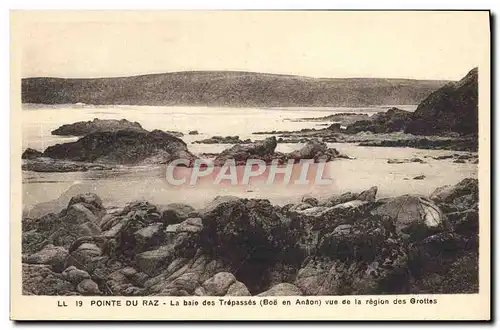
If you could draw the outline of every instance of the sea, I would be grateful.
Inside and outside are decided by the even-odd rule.
[[[454,163],[452,159],[436,160],[431,157],[467,153],[447,150],[427,150],[408,148],[363,147],[353,143],[329,143],[330,146],[355,159],[339,159],[328,163],[328,172],[332,180],[332,185],[320,186],[311,185],[303,186],[250,184],[232,187],[209,184],[194,186],[172,187],[165,179],[165,165],[135,166],[121,166],[111,170],[63,173],[43,173],[23,171],[23,211],[33,217],[50,212],[56,212],[65,207],[71,197],[79,193],[92,192],[99,195],[108,208],[123,207],[126,203],[137,200],[146,200],[154,204],[187,203],[199,209],[218,196],[229,195],[250,198],[265,198],[276,204],[296,203],[304,196],[312,196],[320,199],[347,192],[359,192],[377,185],[379,198],[411,194],[430,195],[437,187],[457,183],[464,178],[477,176],[477,165],[470,163]],[[254,132],[299,130],[305,128],[324,128],[324,122],[295,121],[300,118],[322,117],[337,113],[351,112],[372,114],[394,107],[410,111],[417,109],[415,105],[392,105],[357,108],[270,108],[131,106],[53,105],[24,104],[22,112],[22,149],[31,148],[42,151],[53,144],[76,141],[78,137],[51,136],[51,131],[64,124],[98,119],[125,119],[138,122],[147,130],[156,129],[181,132],[189,150],[194,154],[217,153],[231,146],[226,144],[196,144],[192,142],[214,136],[238,136],[242,139],[260,140],[273,135],[255,135]],[[301,143],[279,143],[276,151],[288,152],[301,148]],[[427,163],[388,164],[388,159],[404,159],[421,158]],[[425,175],[424,180],[414,180],[413,177]],[[198,131],[199,135],[189,135],[188,131]]]

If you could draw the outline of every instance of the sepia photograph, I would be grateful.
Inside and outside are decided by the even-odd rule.
[[[14,203],[11,222],[20,230],[12,230],[11,274],[19,273],[19,298],[57,297],[57,306],[114,307],[124,297],[126,306],[171,305],[183,298],[180,304],[208,304],[236,307],[273,305],[277,296],[298,308],[336,304],[346,298],[355,305],[438,304],[440,295],[456,295],[467,301],[467,296],[489,296],[489,164],[489,138],[490,13],[486,11],[271,11],[43,12],[18,11],[11,14],[12,47],[12,109],[17,135],[12,140]]]

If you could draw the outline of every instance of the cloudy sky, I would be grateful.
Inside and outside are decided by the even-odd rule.
[[[326,12],[310,11],[306,12],[137,12],[63,13],[17,13],[13,20],[13,41],[18,45],[22,76],[93,77],[120,76],[190,70],[232,70],[290,74],[318,77],[370,77],[440,79],[458,80],[472,68],[482,62],[487,51],[488,14],[484,12]]]

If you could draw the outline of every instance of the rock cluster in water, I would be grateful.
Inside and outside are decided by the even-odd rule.
[[[469,293],[478,291],[478,184],[476,179],[465,179],[456,185],[438,188],[430,197],[410,195],[376,200],[377,187],[359,193],[349,193],[320,200],[308,196],[299,203],[282,206],[272,205],[268,200],[231,197],[218,197],[203,209],[196,210],[186,204],[154,205],[145,201],[133,202],[119,210],[108,213],[99,197],[91,193],[74,196],[63,211],[38,218],[24,218],[22,222],[22,271],[23,293],[31,295],[98,295],[131,296],[161,295],[170,296],[329,295],[427,293]]]
[[[234,160],[237,165],[244,165],[250,159],[256,159],[265,161],[268,164],[275,160],[282,164],[290,160],[294,160],[298,162],[302,159],[314,160],[314,162],[318,162],[322,161],[327,162],[340,157],[340,153],[335,148],[328,148],[326,144],[316,139],[309,140],[301,149],[288,153],[284,153],[276,152],[277,142],[275,136],[261,140],[246,144],[238,144],[221,152],[214,160],[215,166],[221,166],[229,160]]]
[[[220,136],[213,136],[213,137],[206,139],[195,141],[192,143],[199,144],[245,144],[252,143],[250,139],[241,140],[239,136],[224,136],[226,137]]]

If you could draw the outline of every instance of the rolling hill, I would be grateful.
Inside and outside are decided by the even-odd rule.
[[[302,106],[327,107],[343,106],[349,107],[379,105],[410,104],[418,104],[434,91],[445,85],[449,81],[398,79],[364,78],[315,78],[299,76],[230,71],[187,71],[126,77],[74,79],[39,77],[22,79],[22,103],[59,104],[68,104],[81,103],[99,105],[149,105],[156,106],[165,105],[224,106],[245,107]]]

